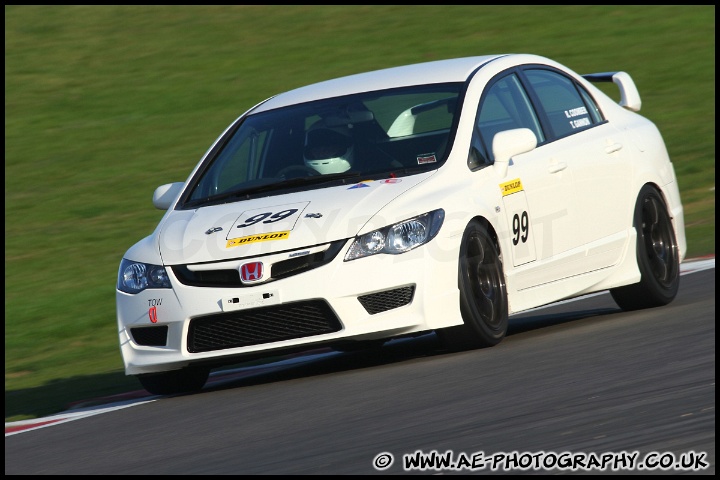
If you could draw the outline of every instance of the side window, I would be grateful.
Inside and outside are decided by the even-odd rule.
[[[247,137],[243,138],[241,142],[236,142],[224,150],[217,160],[218,166],[223,166],[218,172],[218,176],[216,180],[217,188],[219,193],[229,189],[238,184],[256,176],[262,162],[262,157],[269,134],[267,131],[253,131],[253,133]]]
[[[246,129],[246,135],[234,136],[218,157],[217,157],[204,177],[198,184],[192,194],[191,199],[205,197],[225,192],[250,179],[255,178],[262,167],[263,159],[271,132],[252,129]]]
[[[586,128],[602,121],[600,111],[589,95],[570,79],[558,73],[542,69],[531,69],[524,72],[538,99],[549,121],[554,137],[562,137],[570,134],[576,130]]]
[[[604,118],[599,108],[595,102],[592,98],[582,87],[578,87],[580,91],[581,95],[585,102],[588,107],[589,113],[592,119],[593,124],[604,122]]]
[[[536,115],[526,93],[515,74],[511,74],[492,84],[486,94],[482,97],[476,118],[468,165],[471,170],[481,167],[494,161],[492,153],[492,142],[495,135],[502,131],[519,128],[529,128],[534,132],[537,138],[538,144],[543,142],[545,138]]]

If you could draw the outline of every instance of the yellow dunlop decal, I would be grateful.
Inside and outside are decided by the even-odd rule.
[[[287,239],[289,237],[290,231],[283,231],[279,232],[275,232],[266,234],[252,235],[228,240],[225,248],[229,248],[252,243],[268,241]]]
[[[518,178],[499,185],[503,197],[520,191],[523,191],[523,187],[520,179]]]

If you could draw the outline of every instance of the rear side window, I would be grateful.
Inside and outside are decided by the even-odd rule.
[[[578,130],[589,127],[602,121],[599,110],[587,92],[570,79],[556,72],[542,69],[527,69],[524,73],[535,93],[547,118],[554,137],[564,137]]]

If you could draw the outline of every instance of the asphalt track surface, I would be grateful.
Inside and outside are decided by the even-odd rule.
[[[607,292],[513,316],[508,337],[495,348],[462,352],[444,352],[433,334],[387,344],[380,354],[365,352],[348,354],[317,351],[261,368],[246,369],[215,375],[199,394],[170,397],[150,397],[138,391],[115,403],[81,408],[54,417],[6,425],[5,474],[94,474],[117,475],[162,474],[494,474],[603,473],[630,474],[715,474],[715,270],[713,265],[683,275],[678,297],[669,306],[636,312],[621,312]],[[463,468],[407,469],[405,455],[419,454],[428,460],[435,451]],[[636,468],[663,462],[673,465],[694,460],[700,469]],[[568,459],[576,459],[580,469],[570,470]],[[600,471],[597,462],[603,462],[608,469]]]

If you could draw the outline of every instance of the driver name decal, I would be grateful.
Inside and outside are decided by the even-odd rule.
[[[588,113],[586,107],[582,106],[583,107],[574,108],[564,111],[566,118],[573,118],[578,116],[582,116],[584,117],[579,119],[569,120],[570,127],[574,129],[589,125],[591,124],[591,120],[587,117]]]
[[[518,178],[508,182],[500,184],[499,186],[503,197],[517,192],[523,191],[522,181]]]

